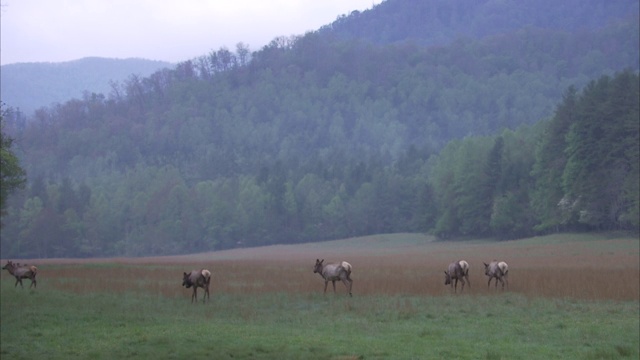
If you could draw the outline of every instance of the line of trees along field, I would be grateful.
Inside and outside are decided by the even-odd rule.
[[[320,31],[297,37],[279,38],[253,54],[242,43],[232,52],[225,48],[144,78],[133,76],[106,95],[92,94],[51,107],[39,109],[30,120],[17,112],[6,112],[4,130],[16,139],[15,150],[27,172],[30,184],[7,200],[0,243],[3,257],[52,257],[171,254],[258,245],[315,241],[378,233],[428,231],[444,238],[487,236],[505,239],[556,231],[620,229],[638,231],[638,132],[638,18],[576,33],[530,28],[479,40],[460,40],[444,47],[426,47],[410,43],[381,46],[354,40],[344,41]]]

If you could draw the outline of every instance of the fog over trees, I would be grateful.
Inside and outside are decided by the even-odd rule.
[[[124,82],[112,84],[109,93],[87,93],[82,97],[39,109],[31,116],[14,110],[5,115],[5,132],[15,139],[14,149],[29,177],[27,186],[7,199],[0,243],[3,257],[133,256],[188,253],[247,246],[305,242],[391,232],[430,232],[443,239],[490,237],[501,240],[554,232],[615,230],[638,231],[639,225],[639,31],[636,1],[578,1],[559,4],[540,1],[413,1],[389,0],[365,12],[355,12],[311,33],[290,37],[279,37],[255,52],[240,42],[235,49],[222,48],[144,77],[132,75]]]

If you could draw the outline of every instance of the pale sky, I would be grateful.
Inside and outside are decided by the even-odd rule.
[[[128,58],[141,58],[174,62],[189,60],[225,46],[233,52],[237,43],[243,42],[253,51],[259,50],[277,36],[303,35],[306,31],[312,31],[332,22],[340,15],[348,15],[352,10],[368,10],[382,0],[142,0],[0,0],[0,65],[23,62],[63,62],[87,57]]]

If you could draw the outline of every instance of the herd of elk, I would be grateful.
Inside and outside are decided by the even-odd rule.
[[[325,280],[324,291],[325,294],[330,280],[335,294],[336,288],[335,284],[338,280],[342,281],[348,292],[349,296],[352,296],[352,287],[353,281],[351,278],[352,267],[350,263],[343,261],[336,263],[332,263],[324,264],[324,260],[317,259],[313,271],[318,274]],[[193,287],[193,292],[191,298],[191,302],[198,302],[197,297],[197,288],[203,288],[204,292],[203,298],[203,302],[210,298],[209,288],[211,279],[211,272],[206,269],[202,269],[183,273],[183,279],[182,286],[189,288]],[[471,285],[469,278],[469,271],[470,267],[467,261],[463,260],[459,260],[449,264],[445,272],[445,285],[450,285],[454,292],[457,292],[457,282],[461,282],[461,292],[464,290],[465,284]],[[22,279],[30,279],[31,283],[30,287],[37,287],[36,276],[38,271],[37,267],[31,265],[15,263],[9,260],[3,268],[16,278],[15,288],[19,283],[23,288]],[[503,291],[506,283],[508,289],[508,266],[506,262],[494,260],[488,264],[484,262],[485,274],[489,278],[487,287],[490,288],[491,279],[495,279],[495,286],[497,290],[498,281],[500,281]]]
[[[465,281],[471,285],[469,279],[469,265],[465,260],[460,260],[449,264],[447,270],[445,270],[445,285],[450,285],[454,292],[457,292],[457,282],[461,280],[462,286],[461,292],[464,289]],[[490,283],[492,279],[495,279],[495,286],[497,290],[498,280],[502,285],[503,291],[506,283],[508,289],[508,266],[506,262],[494,260],[488,264],[483,262],[485,269],[485,275],[489,277],[488,283],[488,287],[490,287]]]
[[[31,285],[29,286],[37,287],[36,276],[38,271],[37,267],[31,265],[15,263],[8,261],[6,265],[1,269],[5,269],[16,278],[16,282],[14,288],[19,283],[23,289],[22,279],[31,279]]]

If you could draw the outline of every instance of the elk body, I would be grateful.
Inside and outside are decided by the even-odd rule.
[[[1,269],[5,269],[16,278],[16,282],[14,288],[19,283],[23,289],[22,279],[30,279],[31,283],[30,287],[37,287],[36,276],[38,271],[37,267],[30,265],[23,265],[15,264],[10,261],[8,261],[6,265]]]
[[[488,264],[487,263],[483,263],[485,267],[485,275],[489,277],[488,284],[489,288],[491,280],[495,278],[495,286],[497,290],[498,280],[502,284],[502,288],[504,291],[505,280],[508,288],[508,266],[506,262],[494,260]]]
[[[470,285],[468,278],[469,265],[465,260],[461,260],[449,264],[448,269],[444,271],[445,275],[445,285],[449,285],[454,288],[454,292],[457,292],[457,284],[459,280],[462,283],[461,292],[463,291],[465,284],[465,277]]]
[[[471,286],[471,284],[469,278],[469,272],[470,266],[467,261],[463,260],[459,260],[458,262],[461,267],[463,271],[464,277],[466,279],[466,283],[467,283],[470,288]]]
[[[183,281],[182,285],[188,288],[193,287],[193,291],[191,299],[191,302],[195,301],[198,302],[197,297],[197,288],[200,287],[204,289],[203,301],[204,303],[208,297],[210,300],[209,288],[211,277],[211,272],[205,268],[200,270],[193,270],[189,273],[185,272],[183,274]]]
[[[338,263],[330,263],[325,265],[323,260],[316,259],[316,262],[314,268],[314,273],[319,273],[325,281],[324,293],[326,293],[328,282],[331,280],[335,294],[336,290],[335,282],[338,280],[342,281],[347,289],[350,296],[352,296],[352,280],[350,277],[352,269],[352,265],[345,261]]]

